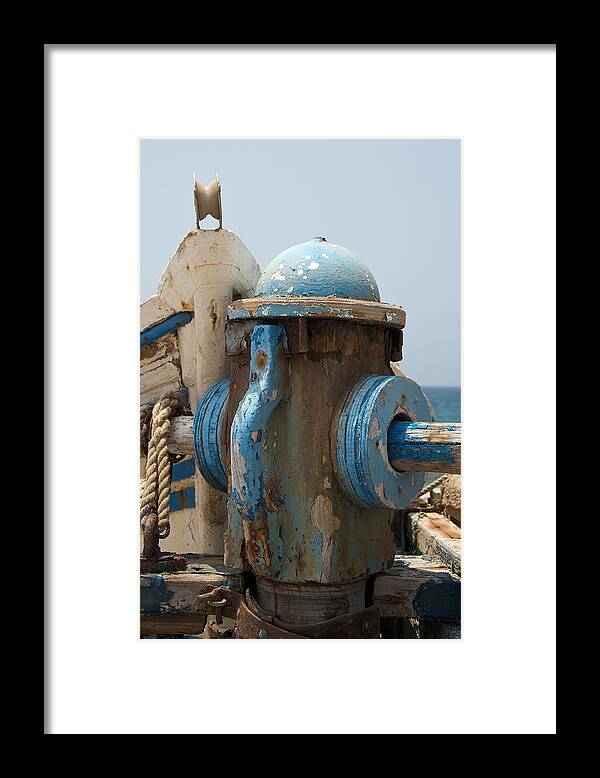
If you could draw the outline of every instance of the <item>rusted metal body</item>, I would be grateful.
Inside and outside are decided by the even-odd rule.
[[[259,441],[264,487],[264,504],[251,516],[242,498],[229,500],[229,537],[226,546],[227,564],[242,565],[246,560],[256,575],[278,581],[300,583],[341,584],[364,578],[389,566],[394,556],[393,536],[389,524],[391,512],[383,508],[367,508],[351,503],[344,492],[335,470],[337,416],[346,397],[358,380],[368,373],[390,374],[390,342],[384,326],[333,319],[305,319],[306,351],[294,349],[297,321],[282,321],[279,326],[286,332],[287,350],[280,355],[286,384],[279,387],[284,396],[271,415]],[[232,426],[248,390],[251,373],[248,356],[232,354],[229,412]],[[231,438],[232,473],[245,467],[246,463],[240,460],[245,453],[236,451],[237,442]]]
[[[351,614],[361,614],[367,607],[366,585],[370,577],[392,566],[394,558],[393,511],[409,503],[424,483],[424,473],[395,471],[387,457],[387,432],[393,421],[433,421],[431,406],[416,383],[394,375],[389,364],[401,358],[404,310],[381,303],[376,283],[367,268],[347,250],[318,238],[287,250],[268,267],[258,283],[256,299],[235,301],[229,308],[226,343],[230,364],[227,403],[228,450],[220,450],[219,463],[228,473],[228,529],[225,546],[226,564],[251,570],[256,579],[257,606],[281,625],[313,625],[340,618],[347,636],[369,636],[370,619],[348,623]],[[225,404],[206,415],[213,419],[222,418]]]
[[[198,401],[192,429],[198,469],[211,489],[227,493],[228,524],[225,539],[225,565],[246,572],[246,594],[219,589],[199,597],[201,611],[213,616],[213,637],[228,632],[222,618],[235,619],[234,638],[330,637],[379,638],[379,610],[372,600],[373,578],[394,565],[394,514],[409,505],[423,486],[428,461],[454,473],[460,470],[460,430],[433,426],[433,411],[419,385],[405,376],[395,375],[389,364],[401,359],[405,313],[401,307],[380,303],[378,287],[368,268],[346,249],[319,238],[288,249],[272,261],[259,280],[255,298],[234,300],[228,309],[225,343],[230,375],[211,385]]]
[[[278,618],[257,603],[248,589],[245,595],[226,589],[219,588],[197,597],[199,611],[209,616],[214,616],[217,624],[222,622],[223,616],[235,620],[235,628],[232,634],[226,636],[241,639],[343,639],[350,638],[369,639],[378,638],[380,633],[379,610],[377,606],[363,607],[317,622],[304,624],[296,622],[286,622]]]

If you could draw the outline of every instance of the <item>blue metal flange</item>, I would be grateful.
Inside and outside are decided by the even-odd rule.
[[[398,473],[389,463],[387,437],[390,424],[396,418],[415,421],[432,421],[434,417],[431,406],[419,385],[409,378],[394,376],[370,376],[361,380],[351,391],[340,414],[337,429],[337,475],[344,492],[352,503],[368,508],[386,508],[398,510],[407,506],[424,484],[425,474],[416,472]]]
[[[226,457],[223,448],[225,439],[224,434],[229,396],[229,379],[222,379],[210,387],[198,402],[194,418],[193,430],[196,458],[199,470],[206,481],[214,488],[223,492],[227,491]]]

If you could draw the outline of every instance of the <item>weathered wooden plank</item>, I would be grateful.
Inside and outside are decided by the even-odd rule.
[[[170,428],[167,435],[167,445],[170,452],[176,454],[195,455],[193,435],[193,428],[194,418],[191,416],[180,416],[172,419]]]
[[[388,456],[391,466],[398,471],[411,471],[453,473],[461,473],[461,423],[444,423],[393,421],[388,431]]]
[[[178,391],[182,385],[181,379],[180,356],[176,333],[171,333],[155,341],[149,343],[140,349],[140,404],[156,402],[164,392]]]
[[[158,295],[154,295],[144,301],[140,306],[140,330],[144,330],[164,320],[170,316],[175,312],[171,306],[159,299]]]
[[[224,586],[239,591],[242,586],[241,571],[223,565],[222,557],[193,554],[187,554],[188,565],[186,569],[178,572],[157,574],[141,574],[140,579],[140,606],[142,615],[198,615],[197,596],[220,586]]]
[[[238,300],[229,305],[229,321],[246,319],[250,317],[267,319],[274,318],[284,318],[292,313],[296,316],[301,315],[308,318],[338,318],[375,323],[383,323],[390,327],[405,327],[406,313],[402,307],[349,298],[287,295],[279,297],[264,297]]]
[[[381,617],[460,620],[460,579],[450,571],[448,567],[440,561],[428,556],[396,555],[393,567],[375,576],[373,595],[373,603],[379,606]]]
[[[460,576],[461,568],[461,529],[447,518],[436,512],[409,513],[408,519],[409,543],[416,553],[438,557],[441,561],[445,563],[452,572]]]
[[[461,475],[452,475],[444,480],[441,491],[440,500],[442,505],[444,514],[451,518],[453,522],[460,526],[461,522]]]
[[[153,635],[198,635],[203,632],[206,624],[206,616],[197,614],[181,615],[169,615],[154,614],[140,616],[140,633],[142,637]]]

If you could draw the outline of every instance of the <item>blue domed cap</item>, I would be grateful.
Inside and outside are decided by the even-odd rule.
[[[255,297],[288,296],[338,297],[380,302],[379,290],[375,279],[366,265],[354,254],[344,247],[328,242],[324,238],[318,237],[306,242],[295,245],[285,250],[273,259],[262,274],[256,289]]]

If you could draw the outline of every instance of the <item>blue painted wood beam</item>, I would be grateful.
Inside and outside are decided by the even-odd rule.
[[[193,486],[180,490],[171,492],[170,497],[169,511],[174,512],[185,509],[194,508],[195,506],[195,490]]]
[[[171,480],[176,481],[195,476],[195,460],[191,458],[173,464]]]
[[[184,311],[174,314],[163,321],[157,324],[147,328],[140,333],[140,347],[158,339],[176,330],[180,326],[184,326],[193,320],[193,313]]]
[[[395,420],[391,423],[388,430],[388,458],[391,465],[397,471],[411,471],[453,473],[461,473],[461,423],[408,422]]]

